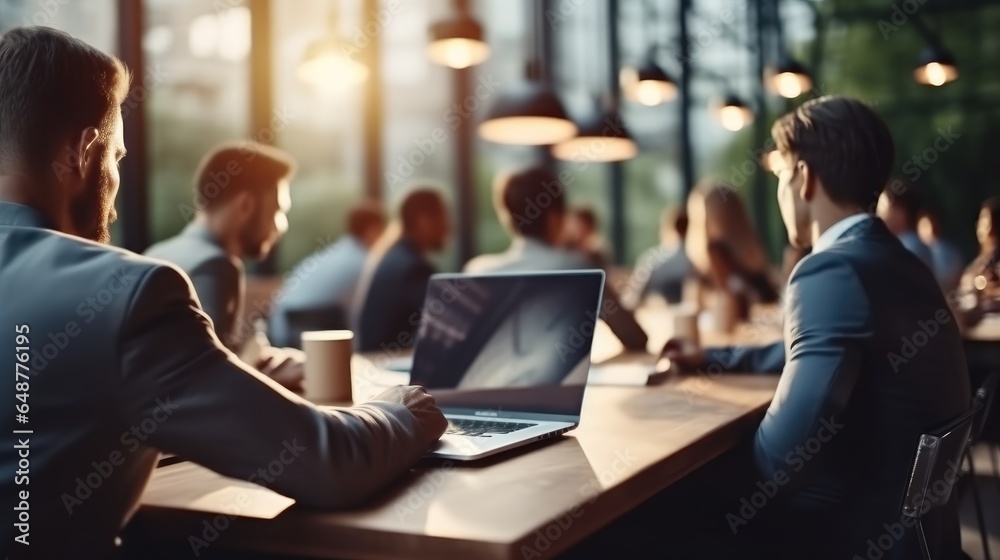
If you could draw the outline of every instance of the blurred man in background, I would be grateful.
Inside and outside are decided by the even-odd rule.
[[[299,338],[303,330],[348,329],[348,316],[353,303],[353,296],[370,250],[385,228],[385,216],[377,202],[364,202],[350,209],[347,218],[347,232],[336,242],[319,250],[302,261],[286,276],[269,319],[270,339],[274,344],[299,348],[301,344]]]
[[[917,225],[922,206],[920,196],[913,185],[907,185],[899,181],[893,181],[882,191],[877,204],[877,214],[885,223],[888,228],[910,252],[914,253],[931,271],[935,270],[932,253],[920,238],[917,232]]]
[[[418,187],[407,193],[400,206],[398,222],[376,243],[366,263],[357,289],[351,323],[355,332],[355,349],[362,352],[391,351],[411,347],[414,342],[428,281],[435,271],[427,255],[444,250],[451,230],[447,207],[441,195],[433,189]]]
[[[500,221],[512,239],[509,249],[502,253],[475,257],[466,264],[465,271],[470,273],[491,272],[563,270],[596,268],[584,257],[561,248],[564,240],[566,212],[565,188],[556,176],[543,168],[537,167],[499,176],[493,182],[494,207]],[[630,311],[622,306],[619,295],[614,288],[606,283],[601,316],[625,347],[631,350],[646,350],[647,336]]]
[[[638,305],[647,297],[657,295],[672,303],[681,302],[684,282],[692,276],[693,269],[685,251],[685,241],[688,225],[687,214],[680,208],[665,208],[661,214],[660,221],[660,242],[658,246],[648,249],[639,256],[628,284],[631,291],[628,299],[634,307]]]
[[[582,256],[595,268],[606,268],[610,260],[607,249],[606,243],[599,230],[598,218],[594,210],[588,207],[579,207],[568,211],[565,223],[565,233],[562,245],[567,249]]]
[[[957,286],[963,271],[964,261],[961,252],[956,245],[942,235],[940,220],[935,212],[928,209],[923,212],[918,222],[918,233],[920,238],[930,250],[934,267],[933,270],[940,286],[945,293],[952,291]]]
[[[195,217],[178,235],[151,246],[144,254],[178,265],[190,277],[203,308],[212,320],[220,340],[247,362],[289,388],[298,389],[303,373],[304,356],[293,349],[274,348],[255,334],[255,325],[240,320],[244,306],[246,275],[242,258],[261,259],[266,257],[288,228],[287,213],[290,207],[289,183],[295,169],[295,161],[286,153],[273,147],[251,142],[229,142],[216,147],[203,158],[195,175]]]

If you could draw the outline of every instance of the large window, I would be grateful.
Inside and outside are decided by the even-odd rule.
[[[193,176],[201,157],[218,142],[248,137],[250,20],[249,9],[236,0],[227,0],[218,11],[211,3],[195,0],[146,0],[147,26],[143,41],[147,64],[146,75],[140,78],[148,83],[147,113],[148,123],[150,225],[151,241],[155,242],[175,234],[192,218],[194,181]]]
[[[311,253],[338,237],[345,229],[345,216],[348,206],[363,196],[363,166],[362,109],[363,83],[332,75],[317,82],[304,82],[299,70],[310,45],[326,37],[340,36],[346,46],[357,46],[346,55],[358,61],[362,60],[361,50],[368,46],[360,32],[361,1],[297,0],[293,2],[273,2],[271,18],[274,38],[273,69],[274,104],[277,146],[288,151],[298,160],[299,170],[292,187],[292,209],[289,216],[289,230],[278,249],[277,262],[280,271],[286,271]]]
[[[113,0],[89,0],[85,2],[71,2],[64,0],[41,1],[37,0],[1,0],[0,5],[0,34],[14,27],[29,26],[47,26],[64,31],[90,44],[107,52],[116,52],[117,16],[117,2]]]

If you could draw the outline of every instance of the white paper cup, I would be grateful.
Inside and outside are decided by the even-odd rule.
[[[738,323],[737,308],[737,302],[735,297],[728,292],[719,290],[714,295],[712,301],[712,315],[714,319],[715,329],[719,332],[726,333],[730,333],[734,331]]]
[[[303,386],[305,398],[315,402],[352,402],[352,387],[351,364],[353,337],[353,332],[348,330],[332,330],[330,331],[307,331],[302,333],[302,345],[306,358]]]
[[[698,324],[699,313],[696,305],[690,304],[682,304],[673,309],[672,317],[673,327],[673,338],[680,339],[684,341],[685,346],[684,351],[689,353],[697,351],[700,347],[700,340]]]

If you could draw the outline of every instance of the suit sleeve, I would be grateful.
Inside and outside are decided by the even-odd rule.
[[[785,363],[784,341],[779,341],[772,344],[756,347],[734,346],[705,349],[705,354],[708,367],[728,372],[781,373]]]
[[[793,474],[804,465],[809,469],[822,461],[822,452],[806,461],[796,455],[812,437],[824,442],[834,436],[841,416],[859,378],[863,357],[873,333],[868,297],[852,267],[839,255],[827,252],[811,256],[801,263],[789,285],[786,320],[787,324],[788,356],[774,398],[756,433],[754,451],[757,467],[762,476],[771,481],[778,471],[791,475],[790,488],[800,485],[805,477]]]
[[[235,332],[237,311],[242,297],[241,286],[243,272],[236,264],[225,258],[220,257],[207,261],[192,272],[190,278],[203,310],[212,320],[219,339],[229,348],[236,351],[237,337]]]
[[[427,430],[408,409],[395,403],[374,401],[347,409],[319,408],[291,393],[239,361],[219,344],[182,274],[170,267],[156,267],[145,275],[132,297],[120,340],[122,380],[113,388],[125,425],[139,428],[146,444],[197,462],[221,474],[265,485],[306,505],[320,507],[344,507],[361,501],[412,465],[441,434]]]

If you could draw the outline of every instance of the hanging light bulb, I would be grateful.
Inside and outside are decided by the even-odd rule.
[[[330,17],[329,30],[328,35],[309,44],[297,69],[297,76],[304,82],[311,85],[321,91],[329,93],[338,91],[363,82],[368,78],[369,70],[365,65],[355,60],[348,54],[357,50],[354,46],[346,42],[336,33],[337,23],[337,15],[334,11]]]
[[[486,140],[498,143],[520,145],[546,145],[558,143],[571,138],[577,134],[577,127],[569,118],[561,102],[553,90],[537,80],[529,80],[506,87],[490,110],[485,121],[479,125],[478,130],[481,137]]]
[[[676,84],[663,69],[658,66],[650,57],[643,65],[636,69],[623,69],[619,75],[623,89],[626,98],[646,106],[655,106],[674,99],[677,95],[677,88]]]
[[[615,111],[599,111],[590,119],[581,124],[578,136],[561,142],[552,146],[552,155],[557,159],[574,162],[615,162],[633,159],[638,153],[638,146],[626,129],[619,113]]]
[[[953,55],[948,51],[940,47],[929,46],[921,53],[914,71],[914,79],[921,84],[935,86],[940,86],[958,79],[959,75],[957,64]]]
[[[732,94],[728,94],[716,106],[715,111],[718,118],[723,127],[730,131],[738,131],[753,122],[754,114],[750,107],[738,97]]]
[[[767,81],[773,91],[783,97],[791,99],[799,96],[805,92],[811,90],[813,86],[812,78],[807,70],[801,63],[786,57],[777,67],[768,71]]]
[[[441,65],[457,69],[467,68],[481,63],[488,59],[491,53],[489,46],[483,41],[483,31],[479,23],[464,13],[455,19],[437,22],[430,28],[430,42],[427,48],[427,54],[431,61]]]

